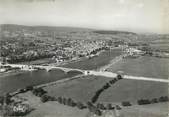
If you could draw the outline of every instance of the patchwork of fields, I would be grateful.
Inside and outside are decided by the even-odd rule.
[[[134,103],[139,99],[144,98],[157,98],[161,96],[167,96],[168,94],[168,84],[166,83],[154,82],[148,81],[130,80],[124,79],[116,83],[102,94],[99,99],[99,102],[113,102],[130,101]],[[94,94],[95,91],[103,86],[107,81],[111,80],[111,79],[103,77],[97,76],[88,76],[81,79],[80,79],[68,82],[55,86],[47,87],[46,89],[50,95],[55,96],[61,96],[70,97],[78,101],[82,101],[84,102],[89,101]],[[168,68],[169,64],[169,60],[167,59],[161,59],[149,57],[141,57],[143,58],[133,59],[125,59],[122,61],[112,66],[109,70],[110,71],[116,72],[120,70],[120,71],[124,71],[125,74],[140,76],[153,77],[162,78],[166,79],[169,75]]]
[[[104,92],[103,92],[98,101],[99,102],[108,102],[113,103],[124,101],[130,101],[134,103],[135,103],[137,99],[146,98],[152,98],[162,96],[167,96],[168,94],[168,84],[155,82],[139,81],[132,80],[128,80],[124,79],[114,84],[114,85]],[[82,79],[75,80],[61,84],[54,86],[50,86],[45,88],[50,95],[53,96],[60,96],[69,97],[78,101],[86,102],[90,100],[97,90],[103,86],[106,82],[110,80],[111,79],[101,77],[91,76],[90,77]]]

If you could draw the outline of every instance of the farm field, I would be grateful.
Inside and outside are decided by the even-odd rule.
[[[108,89],[103,92],[99,98],[98,102],[113,102],[130,101],[134,103],[138,100],[136,99],[147,98],[151,99],[153,98],[157,98],[161,96],[168,96],[168,84],[166,83],[154,82],[151,81],[131,80],[124,79],[117,82]],[[44,88],[48,91],[49,95],[56,96],[61,96],[70,97],[78,101],[82,101],[84,102],[89,101],[96,91],[100,88],[107,82],[112,79],[99,76],[86,76],[86,77],[61,84],[55,85],[57,86],[51,86]],[[150,57],[140,57],[142,58],[134,59],[125,59],[114,65],[109,69],[107,70],[114,72],[120,71],[124,71],[124,74],[139,76],[151,77],[158,78],[162,78],[167,79],[169,75],[168,69],[169,65],[169,60],[167,59],[162,59]]]
[[[151,82],[144,81],[128,80],[124,79],[117,82],[108,89],[104,91],[101,95],[98,100],[98,102],[104,102],[115,103],[123,101],[130,101],[134,103],[135,103],[137,99],[146,98],[152,98],[162,96],[167,96],[168,94],[168,85],[163,83]],[[45,88],[46,91],[47,89],[48,94],[52,96],[58,96],[69,97],[77,101],[79,101],[86,102],[90,100],[97,90],[101,88],[104,84],[110,80],[112,80],[110,78],[106,78],[93,76],[90,76],[90,77],[82,79],[79,79],[71,81],[61,84],[59,84],[55,86],[50,86]]]
[[[88,111],[87,109],[85,110],[80,110],[76,108],[69,107],[58,103],[56,102],[49,102],[51,101],[44,103],[41,102],[39,97],[34,96],[31,92],[25,92],[27,93],[23,93],[16,96],[19,97],[23,99],[26,99],[26,102],[24,103],[29,103],[33,109],[33,111],[24,117],[85,117],[87,115]]]
[[[115,72],[119,71],[123,71],[125,73],[123,74],[130,75],[138,76],[151,77],[157,78],[168,79],[169,77],[169,59],[165,58],[158,58],[146,56],[144,56],[142,57],[134,59],[136,58],[128,58],[124,59],[118,63],[116,64],[115,64],[108,69],[108,71]]]
[[[31,92],[27,92],[27,93],[20,94],[17,96],[27,100],[25,101],[30,104],[31,104],[34,109],[35,110],[25,116],[28,117],[40,117],[38,116],[45,117],[51,117],[55,116],[64,117],[88,117],[89,113],[90,112],[86,109],[80,110],[75,107],[70,107],[60,104],[56,102],[51,102],[51,101],[44,103],[42,103],[38,97],[34,96]],[[168,110],[168,103],[156,103],[158,104],[142,105],[143,106],[134,105],[130,107],[123,107],[121,111],[120,112],[120,117],[148,117],[166,117]]]

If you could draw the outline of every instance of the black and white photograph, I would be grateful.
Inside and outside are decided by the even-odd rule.
[[[0,117],[169,117],[169,0],[0,0]]]

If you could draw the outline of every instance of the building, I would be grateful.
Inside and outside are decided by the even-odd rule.
[[[29,105],[25,104],[17,104],[13,106],[13,112],[18,113],[26,113],[30,110]]]
[[[130,55],[140,55],[144,54],[144,52],[135,48],[130,48],[126,49],[126,52]]]

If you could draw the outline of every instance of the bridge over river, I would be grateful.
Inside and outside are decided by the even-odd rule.
[[[6,64],[2,66],[9,66],[14,68],[17,67],[22,69],[20,70],[27,70],[29,71],[39,69],[44,69],[48,71],[49,72],[53,69],[58,69],[62,70],[66,73],[72,71],[78,71],[87,76],[88,75],[103,76],[109,78],[115,78],[120,74],[116,73],[110,72],[102,70],[98,71],[92,70],[84,70],[80,69],[68,68],[63,67],[51,66],[34,65],[29,65],[13,64]],[[134,76],[126,75],[122,75],[122,76],[124,79],[137,80],[151,81],[158,82],[169,83],[169,80],[168,79],[154,78],[146,77]]]

